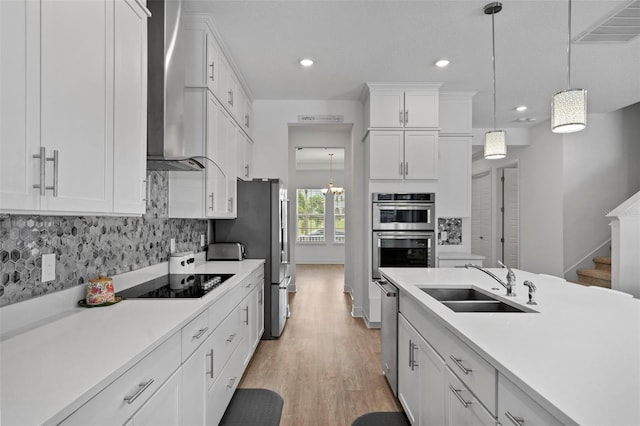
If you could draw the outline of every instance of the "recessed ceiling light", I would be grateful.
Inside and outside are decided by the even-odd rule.
[[[525,105],[520,105],[515,108],[515,110],[519,112],[523,112],[527,110],[527,106]]]
[[[311,59],[309,58],[305,58],[300,60],[300,65],[301,65],[305,67],[309,67],[313,65],[314,63],[315,62]]]
[[[518,122],[533,122],[537,121],[537,118],[533,117],[522,117],[517,119]]]
[[[449,65],[450,63],[450,61],[446,59],[441,59],[437,61],[436,60],[435,65],[438,67],[443,68]]]

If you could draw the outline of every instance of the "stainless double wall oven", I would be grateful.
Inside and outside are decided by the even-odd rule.
[[[378,271],[378,267],[435,267],[435,193],[373,193],[372,198],[372,279],[379,279],[380,275]]]

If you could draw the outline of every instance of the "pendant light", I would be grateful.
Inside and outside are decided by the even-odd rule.
[[[333,185],[332,172],[332,161],[334,154],[335,153],[331,153],[329,154],[330,160],[330,181],[328,187],[326,188],[321,189],[322,194],[326,196],[329,193],[333,194],[331,195],[338,194],[342,194],[345,190],[341,187],[334,187]]]
[[[586,114],[587,92],[583,89],[571,89],[571,82],[570,78],[571,70],[571,0],[568,0],[568,36],[567,59],[568,66],[567,71],[567,89],[557,93],[553,96],[552,103],[552,118],[551,123],[552,131],[556,133],[570,133],[582,130],[586,127]]]
[[[500,159],[505,157],[507,149],[506,138],[506,131],[496,129],[496,82],[495,59],[495,34],[494,15],[502,10],[502,4],[499,2],[492,2],[484,6],[484,13],[492,16],[492,52],[493,80],[493,126],[494,130],[485,133],[484,146],[484,159]]]

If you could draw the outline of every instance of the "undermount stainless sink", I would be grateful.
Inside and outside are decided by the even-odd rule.
[[[491,301],[495,300],[494,298],[472,288],[422,288],[420,289],[432,297],[441,302],[448,301],[484,300]]]
[[[525,313],[536,312],[534,310],[507,303],[497,299],[491,295],[484,293],[473,288],[421,288],[421,290],[440,302],[445,306],[455,312],[464,312],[471,313],[478,312],[501,313]]]

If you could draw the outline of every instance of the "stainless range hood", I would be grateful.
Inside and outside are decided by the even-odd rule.
[[[205,167],[193,157],[202,153],[187,152],[184,133],[184,63],[184,50],[182,46],[181,16],[182,8],[182,0],[147,0],[147,6],[152,15],[148,22],[148,86],[147,155],[147,170],[200,171]]]

